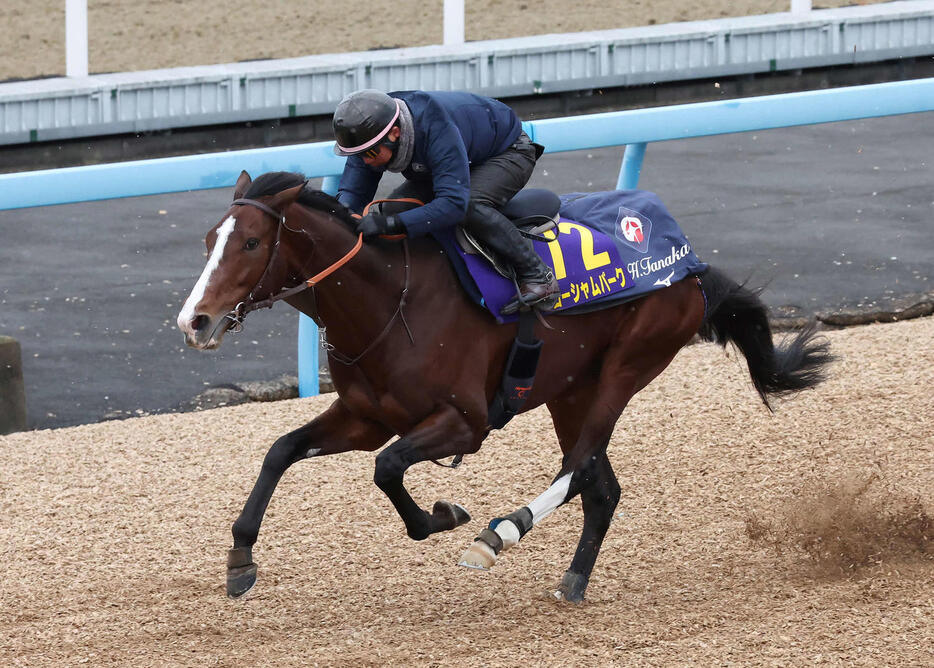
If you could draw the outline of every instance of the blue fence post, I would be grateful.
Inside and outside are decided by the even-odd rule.
[[[300,313],[298,337],[298,361],[299,397],[315,396],[319,394],[319,331],[312,318]],[[339,183],[339,177],[335,175],[323,177],[321,191],[335,196]]]
[[[629,190],[637,188],[647,144],[643,142],[641,143],[635,143],[626,145],[623,159],[616,187],[617,190]]]
[[[313,320],[304,314],[300,314],[299,318],[298,341],[298,359],[299,397],[315,396],[319,394],[319,380],[318,368],[319,364],[318,345],[318,329]]]

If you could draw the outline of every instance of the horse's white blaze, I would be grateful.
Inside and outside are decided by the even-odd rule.
[[[196,316],[195,309],[202,299],[207,288],[210,284],[211,278],[219,265],[228,239],[234,228],[237,219],[230,215],[219,228],[215,245],[204,269],[178,316],[177,323],[180,329],[185,332],[190,332],[190,321]]]
[[[543,519],[549,515],[565,501],[569,488],[572,474],[570,471],[556,481],[543,493],[527,505],[532,514],[533,524],[537,524]]]

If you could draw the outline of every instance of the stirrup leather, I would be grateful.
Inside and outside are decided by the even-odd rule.
[[[460,224],[455,229],[455,239],[459,246],[466,254],[479,255],[486,259],[498,274],[510,280],[516,281],[518,277],[513,267],[501,259]],[[521,235],[531,240],[549,243],[556,242],[556,238],[547,238],[543,236],[545,232],[557,229],[557,216],[550,218],[542,216],[530,216],[525,220],[546,218],[545,223],[532,227],[520,227],[519,231]]]
[[[465,229],[462,225],[458,225],[455,230],[455,239],[466,254],[479,255],[486,259],[497,273],[510,280],[515,280],[516,274],[513,268],[508,264],[503,262],[500,258],[487,248]]]

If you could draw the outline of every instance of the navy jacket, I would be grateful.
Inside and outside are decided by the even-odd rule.
[[[470,169],[503,152],[516,141],[521,131],[521,123],[513,110],[499,101],[465,92],[445,92],[404,91],[388,93],[392,97],[403,100],[411,111],[415,134],[412,160],[402,176],[411,180],[429,180],[433,185],[434,199],[424,206],[401,213],[396,217],[405,227],[409,238],[419,237],[431,231],[459,224],[463,220],[469,199]],[[358,212],[373,199],[384,169],[369,168],[359,156],[349,156],[346,161],[337,196],[338,200],[353,211]]]

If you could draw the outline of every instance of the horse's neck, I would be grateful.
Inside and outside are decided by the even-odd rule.
[[[346,263],[316,285],[313,292],[307,291],[290,300],[291,304],[302,312],[321,321],[328,331],[329,339],[337,345],[338,340],[350,351],[365,346],[383,328],[398,306],[406,278],[405,262],[402,244],[372,244],[364,243],[360,250]],[[310,241],[297,251],[295,262],[304,265],[305,279],[330,267],[344,257],[356,245],[357,237],[345,224],[336,220],[327,220],[322,223],[314,223],[305,229],[315,230],[306,238]]]

